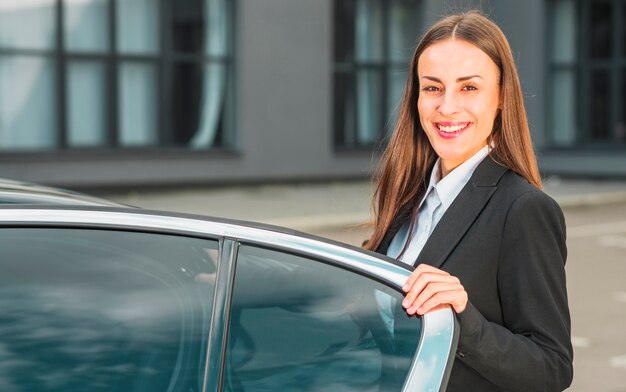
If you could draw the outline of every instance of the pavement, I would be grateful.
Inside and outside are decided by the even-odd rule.
[[[371,220],[370,210],[373,187],[369,180],[354,181],[339,181],[260,185],[184,187],[101,193],[97,195],[119,202],[149,209],[190,213],[273,224],[307,232],[346,227],[356,227]],[[544,191],[551,196],[565,209],[588,207],[610,204],[626,203],[626,181],[576,180],[551,177],[544,180]]]

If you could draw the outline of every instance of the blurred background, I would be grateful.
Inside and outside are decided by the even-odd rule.
[[[215,215],[280,224],[357,244],[367,237],[371,188],[368,179],[375,166],[381,143],[392,130],[413,48],[424,29],[446,13],[480,8],[500,25],[511,43],[524,90],[526,107],[541,170],[546,179],[546,191],[564,207],[570,234],[568,270],[576,352],[576,376],[571,391],[626,391],[626,85],[626,0],[258,0],[0,0],[0,177],[82,190],[141,207]]]
[[[525,94],[527,111],[543,173],[563,176],[612,177],[626,178],[626,3],[621,0],[501,0],[495,1],[387,0],[0,0],[0,176],[72,187],[121,187],[347,179],[362,179],[369,175],[375,148],[392,128],[411,55],[419,34],[441,15],[472,8],[481,9],[502,26],[513,48]]]

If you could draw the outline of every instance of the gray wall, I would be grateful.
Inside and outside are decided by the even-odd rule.
[[[331,112],[332,96],[332,0],[238,0],[236,10],[236,126],[236,149],[233,153],[181,152],[165,151],[143,152],[122,151],[113,153],[89,152],[48,153],[36,155],[5,154],[0,156],[0,176],[63,186],[154,185],[164,184],[331,179],[367,177],[372,166],[372,154],[368,152],[358,153],[339,153],[334,151],[332,140]]]
[[[123,151],[106,153],[71,151],[63,153],[27,154],[0,154],[0,176],[71,187],[98,186],[124,186],[205,183],[237,183],[253,181],[297,181],[357,178],[364,178],[371,173],[374,161],[370,152],[339,152],[334,150],[332,139],[332,80],[333,0],[238,0],[236,10],[236,59],[235,69],[236,91],[236,149],[231,152]],[[547,102],[545,48],[546,0],[424,0],[424,19],[427,25],[448,14],[475,8],[481,9],[501,26],[509,40],[519,69],[531,129],[542,172],[578,176],[626,176],[626,156],[622,148],[609,152],[554,151],[546,148],[546,106]]]

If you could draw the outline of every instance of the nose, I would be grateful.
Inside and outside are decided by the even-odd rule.
[[[450,89],[441,97],[441,101],[439,106],[437,109],[442,115],[447,116],[453,115],[459,111],[459,107],[458,98],[454,90]]]

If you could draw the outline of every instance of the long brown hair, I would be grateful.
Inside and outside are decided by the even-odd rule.
[[[398,229],[393,225],[399,225],[414,213],[418,202],[424,195],[428,184],[429,174],[437,158],[420,123],[417,105],[420,89],[417,71],[419,57],[428,46],[452,38],[467,41],[485,52],[497,66],[500,76],[500,111],[496,116],[488,143],[493,146],[490,156],[497,162],[515,172],[540,189],[541,181],[531,140],[519,79],[509,44],[500,28],[490,20],[476,11],[447,16],[435,24],[425,33],[415,50],[411,63],[405,91],[399,108],[398,120],[393,134],[383,154],[378,172],[378,183],[374,193],[373,206],[375,218],[373,223],[374,231],[365,247],[371,250],[378,249],[387,231]]]

